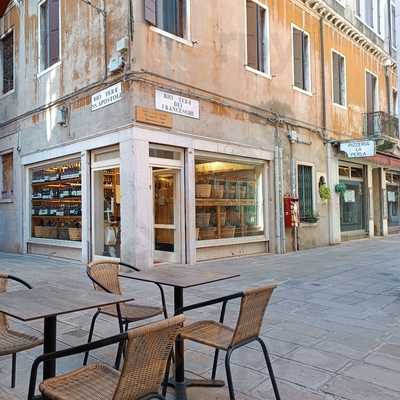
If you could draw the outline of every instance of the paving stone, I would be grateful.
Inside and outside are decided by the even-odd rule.
[[[325,394],[319,394],[319,393],[310,391],[301,386],[284,382],[286,381],[277,380],[277,383],[281,399],[294,400],[325,400],[326,397]],[[255,397],[260,400],[275,400],[275,396],[271,385],[269,379],[265,385],[261,385],[251,392],[251,395]]]
[[[399,374],[395,371],[363,363],[356,363],[342,371],[342,374],[346,376],[351,377],[358,379],[397,391],[400,391],[400,383]]]
[[[366,357],[364,361],[367,363],[379,366],[399,372],[400,372],[400,358],[390,356],[385,354],[380,354],[379,352],[375,352]]]
[[[342,368],[346,365],[351,361],[349,358],[339,355],[315,349],[302,347],[286,355],[286,358],[322,369],[333,372],[337,371]]]
[[[343,377],[344,376],[337,376],[323,386],[322,391],[336,396],[341,396],[346,399],[351,400],[399,400],[399,393],[391,391],[381,387],[361,380]]]
[[[303,364],[288,360],[284,359],[279,359],[274,362],[273,367],[276,376],[281,379],[306,387],[316,390],[330,379],[332,375],[326,372]]]

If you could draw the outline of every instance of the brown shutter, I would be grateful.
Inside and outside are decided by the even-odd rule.
[[[293,59],[294,81],[294,85],[299,88],[304,89],[304,85],[305,86],[303,77],[304,77],[303,53],[303,32],[293,27]]]
[[[50,61],[50,66],[58,62],[60,54],[59,53],[60,32],[59,27],[59,0],[49,0],[49,29]]]
[[[247,1],[247,65],[253,68],[258,69],[258,64],[257,45],[258,47],[257,38],[257,7],[255,3],[251,1]]]
[[[155,26],[157,25],[157,11],[156,13],[157,5],[157,0],[144,0],[144,17],[147,22],[152,25]]]

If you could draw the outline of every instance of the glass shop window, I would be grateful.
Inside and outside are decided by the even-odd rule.
[[[75,159],[43,166],[32,169],[31,176],[31,196],[32,214],[31,219],[32,233],[32,238],[40,238],[73,241],[81,242],[81,164],[79,159]]]
[[[197,241],[241,238],[264,235],[263,196],[263,164],[254,164],[238,161],[234,161],[204,157],[196,157],[195,165],[196,187],[196,227]]]

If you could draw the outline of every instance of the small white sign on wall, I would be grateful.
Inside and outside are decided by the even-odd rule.
[[[347,190],[344,194],[344,202],[347,203],[355,203],[356,199],[355,192],[354,190]]]
[[[184,116],[191,118],[198,119],[200,118],[200,105],[199,101],[178,95],[166,92],[160,90],[156,90],[156,94],[155,105],[156,109],[166,112]]]
[[[366,140],[362,141],[340,142],[340,151],[345,152],[349,158],[371,157],[376,155],[376,150],[375,141],[371,140]]]
[[[91,101],[91,111],[95,111],[102,108],[119,101],[122,99],[122,86],[121,82],[118,83],[103,90],[93,95]]]

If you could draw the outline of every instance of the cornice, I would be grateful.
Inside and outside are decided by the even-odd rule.
[[[361,32],[350,22],[341,16],[337,14],[337,12],[321,0],[299,0],[310,9],[314,11],[339,31],[361,47],[366,51],[377,58],[383,63],[387,63],[391,66],[393,70],[397,70],[397,65],[393,58],[383,49],[377,45]]]

